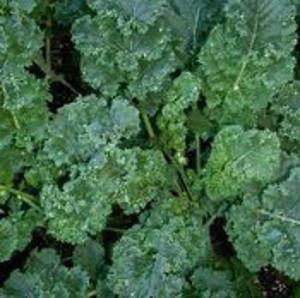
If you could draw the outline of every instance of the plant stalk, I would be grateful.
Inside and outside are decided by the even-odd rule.
[[[64,79],[62,75],[59,75],[55,73],[52,69],[49,69],[47,63],[41,56],[37,56],[34,60],[34,63],[36,63],[49,79],[55,82],[59,82],[65,86],[73,92],[74,94],[79,95],[80,95],[80,92],[79,92]]]
[[[195,138],[196,144],[196,170],[197,174],[199,174],[201,169],[201,150],[200,139],[199,134],[196,134]]]
[[[173,166],[178,173],[182,181],[182,182],[190,200],[193,201],[193,197],[192,192],[189,185],[188,179],[184,170],[181,165],[179,165],[175,159],[172,156],[166,149],[162,150],[165,155],[170,161]],[[148,115],[145,111],[141,111],[142,118],[143,120],[150,139],[155,139],[156,137],[155,133]]]
[[[19,199],[31,206],[33,208],[37,210],[40,210],[40,207],[34,202],[35,198],[29,194],[3,185],[0,185],[0,191],[5,191],[10,193],[14,195]]]

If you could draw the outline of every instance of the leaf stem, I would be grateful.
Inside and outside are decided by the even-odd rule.
[[[163,148],[162,150],[165,155],[169,160],[179,175],[190,200],[193,201],[193,197],[191,189],[188,180],[188,178],[183,168],[164,147],[165,147],[163,144]],[[148,115],[145,111],[141,111],[142,118],[143,120],[150,139],[155,139],[156,137],[155,133],[151,124],[151,122]]]
[[[51,41],[50,37],[47,37],[46,40],[46,61],[47,67],[50,71],[52,69],[51,56]]]
[[[215,219],[219,217],[228,209],[229,205],[226,203],[224,204],[222,204],[218,209],[215,214],[214,213],[205,224],[205,227],[209,228],[211,224],[215,221]]]
[[[190,200],[193,201],[193,196],[188,180],[188,178],[182,166],[179,164],[178,163],[168,151],[164,149],[163,151],[164,153],[171,162],[171,163],[177,171],[179,174],[185,189],[187,193]]]
[[[201,150],[200,139],[199,134],[196,134],[195,138],[196,144],[196,171],[199,175],[201,168]]]
[[[104,228],[104,230],[117,233],[125,233],[126,231],[127,230],[111,227],[108,227]]]
[[[46,46],[45,44],[46,50],[46,62],[48,70],[52,70],[51,55],[51,39],[49,35],[49,32],[51,32],[51,28],[52,24],[51,16],[49,13],[47,21],[47,26],[49,30],[48,34],[46,36],[46,41],[45,39]]]
[[[293,224],[299,226],[300,226],[300,221],[297,220],[286,216],[282,214],[274,214],[266,210],[262,209],[258,209],[257,212],[261,214],[269,217],[275,219],[277,219],[284,222]]]
[[[29,194],[18,190],[13,188],[2,185],[0,185],[0,191],[5,191],[10,193],[16,196],[16,197],[29,205],[33,208],[37,210],[40,210],[40,207],[34,202],[35,198]]]
[[[95,290],[93,291],[88,294],[88,298],[91,297],[95,296],[97,293],[97,291]]]
[[[148,114],[144,111],[142,111],[141,114],[147,131],[150,138],[153,139],[156,137],[150,121]]]
[[[59,82],[65,86],[73,92],[74,94],[79,95],[80,95],[80,92],[78,91],[65,80],[62,75],[60,75],[56,74],[53,70],[48,67],[47,63],[41,55],[39,55],[34,59],[34,63],[36,63],[49,79],[56,82]]]

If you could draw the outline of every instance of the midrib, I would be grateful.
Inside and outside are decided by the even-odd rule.
[[[251,54],[257,37],[258,25],[258,15],[259,15],[258,11],[256,11],[254,24],[254,28],[251,40],[250,41],[247,54],[246,57],[243,62],[241,68],[237,77],[233,85],[233,90],[239,90],[239,84],[247,67],[248,63],[249,63]],[[256,0],[256,7],[258,5]]]
[[[289,217],[287,217],[281,214],[274,214],[264,209],[260,209],[255,211],[258,213],[267,216],[273,219],[277,219],[283,222],[285,222],[290,223],[295,225],[300,226],[300,221]]]

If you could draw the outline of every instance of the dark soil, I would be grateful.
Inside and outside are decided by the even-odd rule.
[[[209,230],[210,234],[211,243],[214,251],[218,256],[228,259],[235,256],[236,254],[234,249],[231,243],[228,238],[228,236],[225,230],[226,220],[223,218],[219,217],[212,223]]]
[[[258,275],[258,279],[260,284],[260,286],[263,292],[264,297],[269,298],[286,298],[291,297],[291,290],[288,284],[287,280],[282,274],[272,267],[270,266],[266,266],[268,267],[263,267],[260,271]]]
[[[67,82],[79,93],[83,95],[90,93],[87,85],[82,81],[80,69],[80,60],[79,53],[75,49],[74,44],[71,39],[71,28],[64,28],[58,25],[55,29],[55,37],[51,41],[51,57],[52,67],[53,71],[57,74],[62,74]],[[76,94],[63,84],[59,82],[54,82],[50,84],[50,93],[52,94],[53,98],[52,102],[49,105],[50,111],[55,113],[57,109],[68,103],[72,102],[79,94]]]

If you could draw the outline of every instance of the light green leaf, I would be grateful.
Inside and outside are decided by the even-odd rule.
[[[279,140],[275,134],[269,131],[250,130],[246,131],[241,126],[229,126],[222,129],[215,138],[212,151],[206,166],[204,179],[206,192],[210,199],[217,201],[225,199],[233,198],[241,194],[250,187],[256,184],[260,184],[264,185],[271,181],[279,167],[280,163],[280,155],[281,153]]]
[[[185,144],[187,133],[186,123],[187,119],[185,112],[187,108],[197,103],[199,95],[200,82],[191,72],[185,72],[175,80],[172,87],[168,90],[163,99],[164,106],[163,106],[161,114],[158,121],[158,125],[162,133],[162,138],[166,146],[171,149],[176,149],[180,154],[184,154],[186,144]]]

